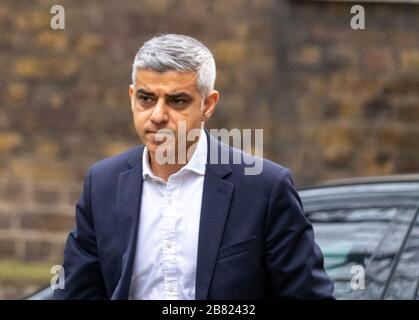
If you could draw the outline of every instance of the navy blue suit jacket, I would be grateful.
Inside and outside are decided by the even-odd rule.
[[[253,157],[218,141],[205,130],[209,145],[216,146],[230,155],[228,164],[206,164],[199,232],[196,278],[196,299],[263,299],[282,298],[319,299],[332,297],[333,284],[324,270],[322,253],[315,242],[312,227],[305,217],[290,171],[286,168],[267,160]],[[93,165],[86,176],[83,191],[76,207],[76,227],[70,232],[64,253],[65,289],[56,289],[54,293],[56,299],[128,299],[138,232],[142,187],[142,158],[143,146],[141,145],[116,156],[101,161]],[[238,152],[242,158],[250,157],[255,161],[263,161],[263,171],[258,175],[244,175],[244,168],[250,159],[241,164],[233,164],[233,154]]]

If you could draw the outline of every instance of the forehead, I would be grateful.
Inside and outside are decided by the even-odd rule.
[[[136,72],[136,88],[143,88],[153,92],[157,93],[161,91],[167,93],[181,91],[186,91],[192,93],[198,93],[197,82],[197,77],[195,72],[182,72],[171,70],[163,72],[159,72],[150,70],[141,69]]]

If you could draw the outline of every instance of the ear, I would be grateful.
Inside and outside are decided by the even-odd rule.
[[[204,105],[202,117],[202,121],[205,122],[211,117],[215,110],[217,103],[219,99],[219,92],[215,90],[213,90],[206,98],[204,101]]]
[[[131,84],[129,87],[128,92],[130,99],[131,103],[131,107],[132,109],[134,108],[135,100],[135,89],[133,85]]]

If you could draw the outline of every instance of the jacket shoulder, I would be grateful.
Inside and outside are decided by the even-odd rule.
[[[92,164],[89,170],[94,174],[107,173],[107,174],[116,173],[120,173],[123,171],[127,170],[131,167],[135,165],[139,161],[141,161],[142,152],[144,147],[143,145],[138,145],[123,152],[114,156],[109,157],[96,162]]]
[[[294,179],[291,170],[285,166],[264,158],[252,155],[244,151],[225,144],[221,148],[226,148],[230,151],[230,166],[239,182],[254,186],[256,185],[266,194],[270,194],[274,188],[288,187],[290,184],[294,186]],[[242,159],[239,164],[235,164],[231,161],[234,157]]]

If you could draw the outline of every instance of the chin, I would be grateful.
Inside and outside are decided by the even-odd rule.
[[[155,152],[157,148],[159,146],[152,142],[148,142],[146,143],[145,144],[145,145],[147,148],[149,152],[154,153],[155,153]]]

